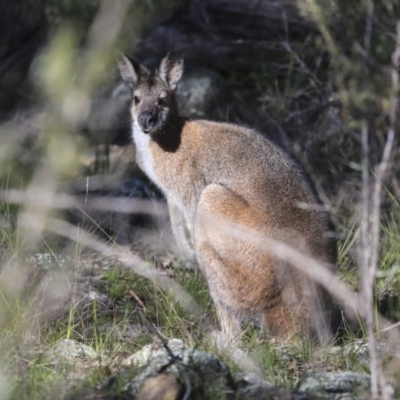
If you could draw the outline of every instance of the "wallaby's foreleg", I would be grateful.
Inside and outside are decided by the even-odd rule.
[[[196,258],[194,248],[190,231],[184,214],[182,210],[175,204],[173,200],[169,198],[168,203],[169,208],[171,225],[173,233],[178,245],[178,247],[183,256],[188,259],[193,261]]]
[[[223,343],[224,347],[229,346],[235,347],[240,344],[242,335],[240,321],[232,312],[228,311],[225,305],[216,302],[216,306],[219,320],[220,321],[222,334],[225,341],[225,343]]]
[[[224,304],[219,291],[213,283],[215,279],[219,279],[213,271],[220,271],[223,273],[225,267],[217,252],[215,250],[210,243],[203,241],[196,248],[198,259],[210,288],[211,294],[212,295],[216,306],[221,329],[222,336],[218,334],[219,338],[215,338],[217,343],[218,347],[225,347],[234,346],[240,343],[241,333],[240,320],[236,317],[234,313],[230,312]],[[220,279],[225,279],[222,276]]]

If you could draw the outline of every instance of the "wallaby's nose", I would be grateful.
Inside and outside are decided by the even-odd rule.
[[[151,130],[152,127],[155,121],[155,118],[152,112],[147,111],[142,113],[141,113],[139,117],[139,122],[144,132],[146,133]]]

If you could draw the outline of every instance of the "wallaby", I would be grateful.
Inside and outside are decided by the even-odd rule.
[[[321,339],[327,338],[329,330],[326,299],[322,289],[304,274],[243,238],[230,234],[229,221],[251,232],[257,232],[275,240],[279,240],[328,265],[336,265],[336,243],[330,234],[328,217],[317,205],[317,198],[300,168],[278,147],[257,131],[233,124],[212,122],[207,120],[190,120],[179,117],[175,91],[183,73],[183,58],[174,51],[166,56],[155,73],[151,73],[135,60],[122,55],[118,65],[123,79],[132,91],[132,133],[138,165],[165,195],[169,207],[172,230],[180,248],[188,256],[195,256],[207,281],[212,298],[216,306],[224,340],[231,341],[240,338],[242,322],[258,323],[279,340],[286,340],[296,334],[310,334]]]

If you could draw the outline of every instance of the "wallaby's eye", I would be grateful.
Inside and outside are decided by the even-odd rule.
[[[167,97],[160,97],[158,100],[158,105],[161,106],[166,106],[168,103]]]
[[[138,96],[134,96],[133,98],[134,102],[136,105],[140,102],[140,98]]]

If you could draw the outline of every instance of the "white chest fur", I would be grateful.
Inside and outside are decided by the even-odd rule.
[[[132,135],[135,144],[137,153],[140,155],[141,160],[142,168],[146,174],[151,180],[155,184],[162,190],[165,195],[169,193],[163,184],[162,184],[154,171],[154,159],[151,148],[151,138],[149,134],[145,134],[138,125],[134,122]]]

